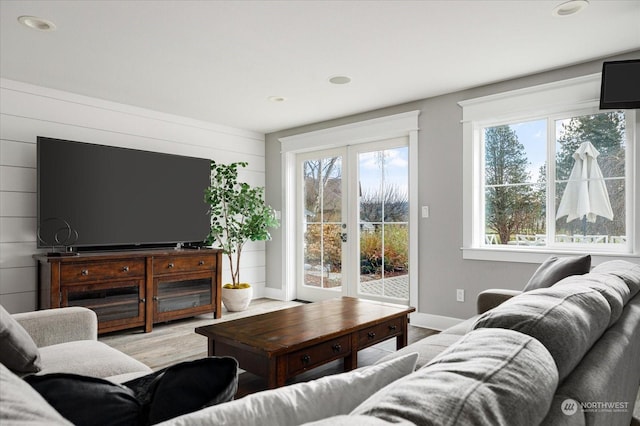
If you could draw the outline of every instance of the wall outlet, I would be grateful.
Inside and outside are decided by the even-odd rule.
[[[429,208],[429,206],[422,206],[422,218],[429,218],[430,213]]]
[[[464,289],[457,289],[456,292],[456,301],[459,302],[464,302],[465,298],[464,292],[465,293]]]

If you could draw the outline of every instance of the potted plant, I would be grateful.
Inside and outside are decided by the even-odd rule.
[[[247,162],[237,162],[226,165],[218,164],[212,160],[211,165],[210,185],[205,191],[205,202],[209,205],[210,223],[210,231],[205,242],[222,249],[229,259],[232,283],[224,285],[222,291],[222,300],[228,311],[241,311],[247,309],[252,297],[252,289],[250,284],[240,282],[240,265],[241,255],[245,244],[250,241],[262,241],[271,239],[268,228],[279,226],[274,210],[264,202],[264,187],[251,187],[248,183],[238,181],[238,168],[247,166]]]

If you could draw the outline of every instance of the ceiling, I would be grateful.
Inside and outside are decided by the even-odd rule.
[[[625,52],[640,48],[640,1],[591,0],[588,8],[573,16],[552,17],[552,9],[566,0],[502,1],[172,1],[91,1],[24,1],[0,0],[0,75],[5,78],[234,127],[265,133],[420,99]],[[31,15],[50,20],[58,27],[54,32],[37,31],[18,24],[18,16]],[[331,85],[328,78],[338,75],[351,76],[351,84]],[[279,103],[268,99],[273,96],[287,98]]]

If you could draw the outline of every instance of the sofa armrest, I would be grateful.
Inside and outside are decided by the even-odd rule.
[[[66,342],[81,340],[97,340],[97,317],[94,311],[83,307],[67,307],[14,314],[11,316],[16,319],[25,329],[33,339],[38,348]]]
[[[478,294],[477,301],[477,313],[481,314],[489,310],[494,308],[509,299],[522,293],[523,292],[518,290],[498,289],[488,289]]]

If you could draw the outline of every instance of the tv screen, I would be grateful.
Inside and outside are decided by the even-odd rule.
[[[208,205],[204,203],[204,189],[209,186],[210,160],[48,138],[38,136],[37,143],[38,248],[64,245],[81,248],[148,247],[202,242],[209,231]]]
[[[640,108],[640,59],[633,60],[604,62],[602,71],[601,84],[600,109],[633,109]]]

